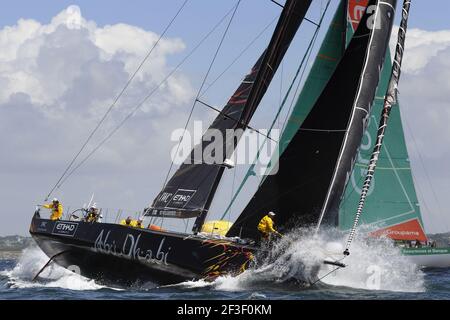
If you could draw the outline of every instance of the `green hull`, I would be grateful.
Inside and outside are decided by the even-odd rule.
[[[442,255],[449,254],[450,256],[450,247],[444,247],[442,248],[402,248],[402,254],[407,256],[426,255]]]
[[[422,248],[402,248],[401,252],[404,256],[417,266],[431,268],[450,268],[450,247],[435,248],[427,247]]]

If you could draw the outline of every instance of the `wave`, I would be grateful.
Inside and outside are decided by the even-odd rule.
[[[392,240],[384,238],[375,239],[368,236],[362,226],[350,249],[351,255],[342,260],[346,265],[345,269],[323,264],[324,260],[339,260],[343,258],[344,245],[347,239],[345,234],[335,229],[322,230],[317,235],[312,229],[297,229],[287,234],[280,240],[274,243],[268,253],[261,257],[256,257],[256,266],[249,269],[237,276],[221,276],[210,282],[202,280],[184,282],[178,285],[180,288],[189,289],[208,287],[215,290],[228,291],[268,290],[277,291],[295,291],[313,288],[334,287],[345,287],[368,290],[407,292],[425,292],[424,273],[406,257],[402,255],[399,248],[395,247]]]
[[[37,287],[58,288],[81,291],[82,290],[99,290],[107,287],[98,284],[94,281],[81,276],[76,273],[61,267],[54,263],[50,264],[40,275],[36,281],[32,281],[34,277],[45,264],[48,260],[48,258],[43,251],[36,246],[32,245],[23,250],[21,255],[17,263],[13,269],[1,271],[0,274],[8,279],[7,284],[10,288],[32,288]]]

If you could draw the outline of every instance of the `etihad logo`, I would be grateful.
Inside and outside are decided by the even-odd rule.
[[[157,205],[162,206],[163,206],[167,208],[178,208],[180,209],[185,207],[192,198],[196,192],[196,190],[180,189],[178,189],[175,193],[167,192],[162,193],[158,200],[159,204]]]
[[[74,236],[78,227],[78,223],[66,222],[57,222],[54,226],[52,233],[53,234],[68,236]]]

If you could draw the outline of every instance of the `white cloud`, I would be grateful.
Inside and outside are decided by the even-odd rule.
[[[411,28],[407,30],[406,47],[407,51],[402,67],[403,71],[409,73],[419,72],[422,69],[434,58],[442,51],[450,47],[450,30],[432,31],[428,31],[415,28]],[[391,48],[394,48],[397,40],[398,26],[394,26],[391,41]]]
[[[27,221],[34,203],[40,200],[91,131],[158,38],[159,34],[126,24],[120,24],[98,27],[95,22],[84,19],[78,6],[70,6],[57,15],[47,25],[31,19],[20,19],[17,24],[0,29],[0,132],[0,143],[2,150],[0,157],[0,181],[7,186],[2,203],[8,203],[21,194],[23,198],[19,206],[12,205],[6,209],[10,215],[23,217],[23,221]],[[177,72],[103,148],[92,159],[68,187],[66,200],[75,203],[92,191],[103,192],[104,200],[113,205],[120,205],[114,201],[130,202],[139,199],[137,206],[146,204],[156,192],[168,167],[170,148],[174,145],[168,140],[171,130],[184,125],[187,111],[192,103],[194,91],[187,76]],[[88,151],[118,124],[174,68],[166,63],[169,56],[182,52],[185,48],[183,40],[174,38],[163,38],[107,120],[87,150]],[[0,233],[7,232],[9,227],[3,224]],[[134,190],[134,195],[124,190]]]
[[[32,102],[46,105],[56,103],[69,89],[76,90],[78,81],[88,78],[97,99],[106,100],[123,84],[123,76],[132,74],[148,51],[158,39],[159,35],[133,26],[121,24],[97,28],[96,23],[84,20],[78,7],[71,6],[53,18],[50,24],[44,25],[32,20],[21,19],[16,26],[6,27],[0,31],[0,45],[2,49],[0,56],[0,70],[5,86],[0,95],[0,103],[7,101],[11,94],[22,92],[28,94]],[[167,73],[166,56],[182,51],[185,47],[181,39],[163,39],[137,78],[141,87],[146,89],[162,80]],[[186,87],[185,79],[179,76],[170,82],[166,89],[169,96],[173,94],[177,99],[187,98],[191,92],[176,90],[179,86]]]
[[[450,219],[444,215],[450,208],[445,200],[450,190],[450,171],[446,168],[450,160],[450,30],[430,31],[412,29],[408,30],[402,77],[400,81],[400,102],[406,138],[416,180],[419,184],[416,189],[421,192],[422,208],[424,214],[425,224],[429,231],[450,231]]]

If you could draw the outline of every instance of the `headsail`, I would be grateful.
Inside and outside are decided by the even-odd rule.
[[[269,211],[276,211],[278,225],[287,225],[291,222],[305,224],[325,221],[336,224],[337,216],[339,200],[346,182],[346,175],[351,171],[355,155],[363,134],[366,120],[374,97],[391,31],[395,10],[396,0],[382,1],[371,0],[370,4],[374,5],[375,11],[366,11],[359,27],[332,76],[319,98],[281,156],[277,174],[267,176],[250,202],[228,233],[229,236],[238,235],[254,238],[256,234],[258,221]],[[376,28],[371,27],[373,22],[377,23]]]
[[[389,129],[385,134],[383,145],[378,162],[378,167],[373,179],[372,185],[366,199],[364,213],[359,223],[374,228],[373,236],[385,235],[397,240],[415,240],[426,241],[421,211],[414,184],[408,152],[405,140],[400,111],[400,106],[397,101],[393,106],[390,114]],[[358,154],[354,169],[351,175],[341,204],[339,216],[339,228],[343,230],[350,230],[354,220],[354,211],[358,204],[372,149],[373,142],[377,139],[377,122],[384,105],[384,96],[387,89],[392,67],[391,55],[388,49],[386,59],[368,127],[364,135]],[[356,0],[350,0],[354,3],[349,8],[349,35],[353,34],[353,26],[359,22],[358,16],[353,14],[355,12]],[[358,3],[359,7],[365,4]]]
[[[411,4],[410,0],[404,0],[402,15],[402,20],[398,32],[398,36],[393,66],[392,67],[389,82],[385,96],[375,143],[372,151],[363,185],[355,215],[353,225],[349,235],[344,253],[345,255],[349,255],[349,248],[356,233],[356,229],[363,211],[368,193],[370,189],[378,162],[382,150],[384,138],[387,130],[390,113],[394,104],[397,104],[398,98],[398,85],[401,73],[401,66],[403,58],[410,5]]]
[[[210,131],[220,130],[222,137],[226,137],[225,132],[230,129],[245,129],[267,89],[296,32],[300,25],[311,3],[311,0],[298,1],[294,0],[288,0],[284,7],[270,42],[266,50],[238,88],[222,111],[216,118],[206,132],[199,144],[195,146],[190,155],[175,173],[155,199],[151,207],[147,211],[147,215],[177,217],[181,218],[198,217],[193,230],[198,231],[203,223],[214,195],[224,171],[223,161],[229,157],[239,141],[240,134],[220,142],[210,141]],[[207,158],[214,159],[213,150],[223,150],[222,163],[205,163]],[[196,159],[196,155],[201,155],[204,159]],[[212,150],[210,155],[207,150]]]

